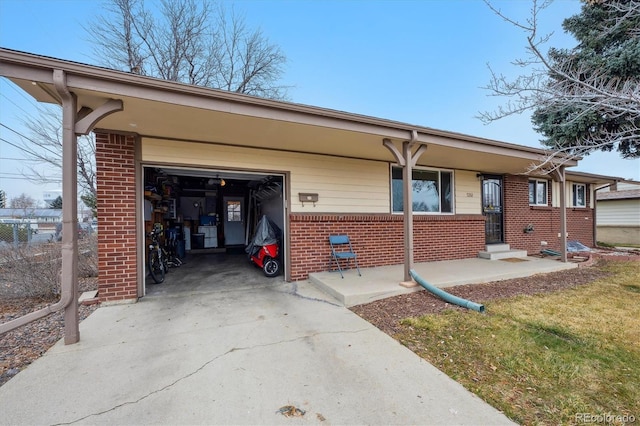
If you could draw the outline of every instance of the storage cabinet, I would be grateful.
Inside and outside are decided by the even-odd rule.
[[[198,234],[204,234],[204,248],[214,248],[218,247],[217,234],[217,226],[198,226]]]

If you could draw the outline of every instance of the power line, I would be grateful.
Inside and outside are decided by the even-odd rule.
[[[33,181],[41,181],[40,178],[34,177],[28,178],[30,177],[20,177],[4,176],[0,176],[0,180],[12,180]],[[63,179],[57,179],[47,178],[45,182],[50,183],[61,183]]]
[[[18,90],[15,85],[15,84],[11,83],[13,84],[8,84],[8,88],[9,87],[13,90],[19,95],[30,103],[35,107],[38,108],[39,104],[32,98],[26,96],[22,90]]]
[[[10,145],[15,147],[24,152],[26,152],[34,156],[39,156],[35,152],[27,150],[26,148],[13,143],[5,139],[0,137],[0,141],[4,142]]]
[[[24,112],[24,113],[29,115],[30,113],[17,104],[11,99],[5,95],[1,93],[0,94],[3,98],[4,98],[9,102],[11,103],[16,107]]]
[[[0,160],[4,160],[21,161],[41,161],[39,160],[31,159],[27,158],[23,158],[5,157],[0,157]],[[1,137],[0,140],[2,140]]]
[[[56,156],[58,157],[61,155],[58,153],[53,151],[47,147],[41,144],[40,144],[32,139],[25,136],[21,133],[9,127],[2,123],[0,123],[0,126],[5,128],[25,139]],[[32,155],[39,156],[38,154],[31,152]],[[7,142],[6,139],[5,142]],[[12,145],[15,146],[17,145]]]

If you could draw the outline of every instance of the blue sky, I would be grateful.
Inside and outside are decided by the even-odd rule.
[[[236,0],[222,2],[244,14],[249,27],[259,27],[272,43],[279,45],[288,58],[283,84],[293,86],[289,93],[291,101],[421,125],[530,146],[539,146],[539,136],[532,129],[528,115],[516,116],[485,126],[475,117],[479,111],[494,109],[506,100],[491,97],[482,87],[490,80],[489,64],[498,72],[510,75],[520,72],[509,63],[524,56],[525,34],[500,19],[481,0],[444,0],[384,1]],[[64,59],[93,64],[92,47],[83,28],[100,12],[101,2],[92,0],[0,0],[0,46]],[[0,186],[11,197],[24,192],[39,200],[44,189],[57,189],[55,185],[33,185],[18,179],[7,179],[7,173],[18,173],[24,163],[3,158],[18,158],[21,154],[0,140]],[[585,158],[576,170],[640,180],[640,160],[623,160],[615,153],[597,153]],[[544,32],[555,32],[548,46],[572,46],[573,40],[561,31],[562,19],[580,12],[580,2],[567,0],[557,0],[541,16]],[[33,110],[32,104],[3,80],[0,84],[0,122],[20,131],[19,117]],[[493,2],[508,15],[523,20],[529,16],[530,0],[504,1]],[[13,141],[17,135],[0,126],[0,138]]]

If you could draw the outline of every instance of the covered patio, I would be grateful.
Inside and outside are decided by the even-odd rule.
[[[565,263],[553,258],[544,258],[528,256],[524,258],[496,260],[488,260],[477,258],[417,263],[412,268],[427,282],[439,288],[444,288],[467,284],[476,284],[528,276],[576,268],[579,264],[569,262]],[[402,276],[403,264],[370,268],[361,268],[361,277],[355,269],[343,271],[344,278],[337,272],[322,272],[309,274],[309,280],[316,286],[333,297],[344,306],[349,307],[399,295],[424,290],[417,284],[412,287],[404,287],[398,282],[398,277]]]

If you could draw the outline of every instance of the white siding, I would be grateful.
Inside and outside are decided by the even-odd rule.
[[[478,172],[464,171],[459,170],[455,172],[455,212],[458,214],[481,214],[482,195],[481,192],[481,183],[476,176]]]
[[[610,225],[625,226],[640,226],[640,199],[628,199],[624,200],[602,200],[598,202],[596,213],[596,222],[598,226]]]
[[[145,138],[142,142],[142,161],[149,163],[155,162],[198,167],[213,167],[229,169],[281,172],[290,172],[291,200],[291,208],[293,212],[368,213],[390,213],[390,180],[388,163],[308,154],[296,153],[199,143],[183,142]],[[302,204],[298,199],[299,192],[306,193],[319,193],[319,199],[315,207],[308,203]]]
[[[316,155],[220,145],[144,138],[142,142],[142,161],[149,163],[165,163],[174,165],[255,171],[290,173],[291,201],[292,212],[322,213],[390,213],[390,183],[391,179],[389,164],[382,162]],[[481,186],[476,176],[476,172],[464,171],[454,171],[454,211],[458,214],[481,214]],[[298,193],[319,193],[319,199],[315,207],[310,203],[302,204],[298,198]]]

